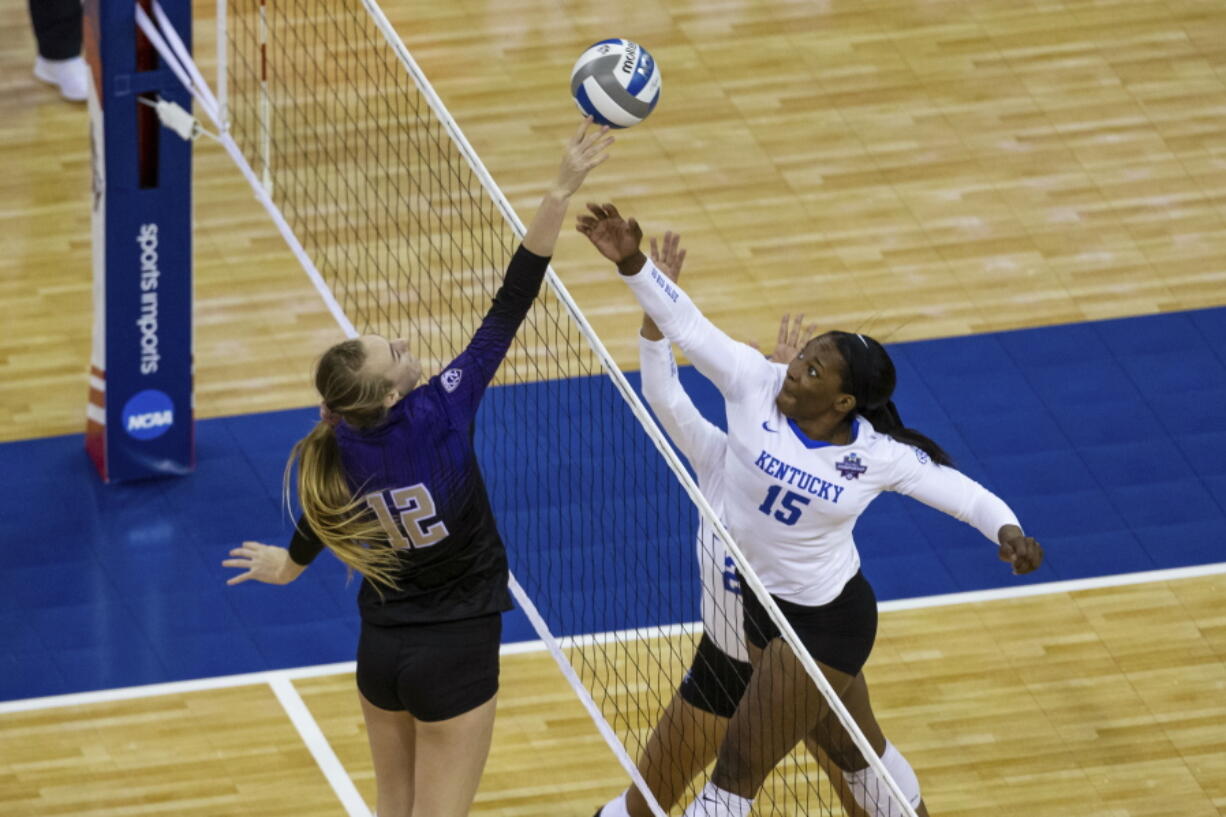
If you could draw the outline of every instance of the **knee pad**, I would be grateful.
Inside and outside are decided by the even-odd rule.
[[[865,812],[873,817],[903,817],[904,811],[896,804],[886,785],[880,782],[870,766],[854,772],[845,772],[844,777],[856,801]],[[919,782],[909,763],[888,740],[880,760],[913,808],[919,805],[921,798]]]

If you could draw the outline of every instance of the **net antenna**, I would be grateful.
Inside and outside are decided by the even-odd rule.
[[[266,0],[219,0],[219,95],[214,97],[179,38],[154,2],[161,36],[149,36],[215,126],[218,138],[255,192],[347,338],[362,330],[411,336],[426,369],[443,365],[468,341],[526,229],[374,0],[363,0],[364,13],[329,0],[270,5]],[[510,589],[609,746],[656,816],[666,817],[632,759],[671,696],[696,642],[696,627],[671,625],[694,618],[692,504],[723,543],[829,707],[878,779],[880,794],[899,814],[915,813],[552,268],[495,382],[508,387],[489,391],[481,425],[500,429],[479,452],[489,474],[498,469],[505,475],[488,487],[511,558],[517,567]],[[767,813],[762,799],[770,797],[772,812],[833,813],[835,797],[818,791],[816,765],[797,753],[778,766],[760,795],[758,813]],[[138,25],[148,34],[159,33],[138,6]],[[583,494],[575,485],[598,479],[599,491]],[[252,153],[262,167],[258,177],[247,158]]]

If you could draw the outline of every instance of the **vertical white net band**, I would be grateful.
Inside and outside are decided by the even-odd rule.
[[[408,338],[428,374],[436,372],[462,349],[484,315],[522,232],[521,224],[375,4],[341,4],[320,0],[231,0],[226,8],[225,77],[221,97],[229,127],[222,135],[346,330]],[[543,637],[550,637],[610,743],[619,743],[626,763],[637,760],[695,656],[700,629],[670,626],[699,618],[701,588],[695,558],[696,502],[721,530],[672,451],[553,274],[521,330],[482,408],[475,430],[486,482],[524,602],[532,605]],[[834,814],[851,801],[831,786],[802,744],[777,765],[756,799],[756,814]],[[877,778],[885,772],[854,726],[844,751],[865,757]],[[887,774],[869,794],[908,814]],[[706,785],[709,765],[683,790],[673,811],[677,813]],[[835,730],[852,721],[836,699],[826,713]],[[829,699],[834,695],[806,653],[800,661]],[[734,545],[728,545],[745,581],[765,597]],[[789,626],[772,610],[788,644],[798,644]],[[644,768],[644,778],[667,776],[671,769]]]

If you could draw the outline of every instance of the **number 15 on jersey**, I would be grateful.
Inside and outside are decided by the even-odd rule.
[[[761,512],[776,519],[786,525],[795,525],[802,512],[802,506],[810,504],[809,498],[788,490],[780,501],[779,496],[784,486],[774,485],[768,491],[765,499],[759,508]]]

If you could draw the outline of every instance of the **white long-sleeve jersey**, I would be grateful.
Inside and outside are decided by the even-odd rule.
[[[832,602],[861,565],[853,534],[854,522],[877,495],[887,490],[905,494],[972,525],[995,544],[1000,527],[1018,522],[1004,501],[955,469],[933,464],[925,453],[875,430],[865,418],[856,416],[852,442],[841,446],[808,439],[774,404],[786,373],[786,366],[767,361],[756,349],[732,340],[707,320],[684,292],[648,261],[637,275],[624,277],[642,306],[664,334],[718,387],[726,402],[728,434],[723,465],[723,512],[726,524],[749,563],[771,594],[806,607]]]
[[[704,418],[690,400],[679,380],[675,358],[669,340],[651,341],[640,337],[639,342],[643,395],[665,430],[694,469],[699,487],[717,514],[723,516],[723,466],[726,458],[727,438],[724,432]],[[744,637],[742,603],[734,565],[728,556],[722,540],[700,515],[696,539],[698,561],[702,587],[702,616],[704,631],[719,649],[736,660],[748,662],[749,658]]]

